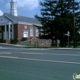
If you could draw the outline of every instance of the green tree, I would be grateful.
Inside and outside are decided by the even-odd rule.
[[[44,2],[40,2],[41,7],[42,5],[41,12],[41,16],[36,15],[35,17],[41,22],[42,26],[41,28],[43,29],[43,35],[42,37],[51,39],[52,41],[52,47],[53,45],[54,38],[56,41],[56,39],[60,39],[61,45],[61,46],[65,46],[65,33],[66,35],[67,31],[70,31],[70,36],[72,40],[73,38],[73,27],[74,29],[73,25],[74,27],[73,22],[74,22],[73,19],[73,0],[45,0]],[[76,33],[80,24],[80,15],[79,6],[79,2],[75,2],[75,26],[76,24],[75,29]]]

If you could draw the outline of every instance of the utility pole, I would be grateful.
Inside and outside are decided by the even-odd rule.
[[[74,49],[76,47],[75,44],[75,0],[73,0],[73,28],[74,40]]]

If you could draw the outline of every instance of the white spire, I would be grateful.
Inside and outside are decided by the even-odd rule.
[[[11,0],[10,5],[10,14],[15,15],[13,16],[18,16],[17,9],[17,1],[15,0]]]

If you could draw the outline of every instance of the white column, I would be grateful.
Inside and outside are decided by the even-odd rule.
[[[7,26],[5,24],[5,41],[7,38],[7,27],[6,29]]]
[[[9,28],[8,26],[9,34],[9,41],[11,37],[10,34],[11,31],[10,30],[11,24],[9,22]]]
[[[12,23],[12,39],[14,39],[14,27]]]

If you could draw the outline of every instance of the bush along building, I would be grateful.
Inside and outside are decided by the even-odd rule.
[[[39,37],[40,31],[39,27],[42,26],[41,25],[39,21],[33,18],[26,17],[22,16],[18,16],[17,9],[17,4],[16,0],[11,0],[10,5],[10,13],[5,13],[1,16],[0,17],[0,43],[18,43],[23,42],[25,44],[29,44],[41,46],[50,46],[51,45],[51,41],[48,39],[40,39]],[[36,26],[40,26],[38,27]]]

